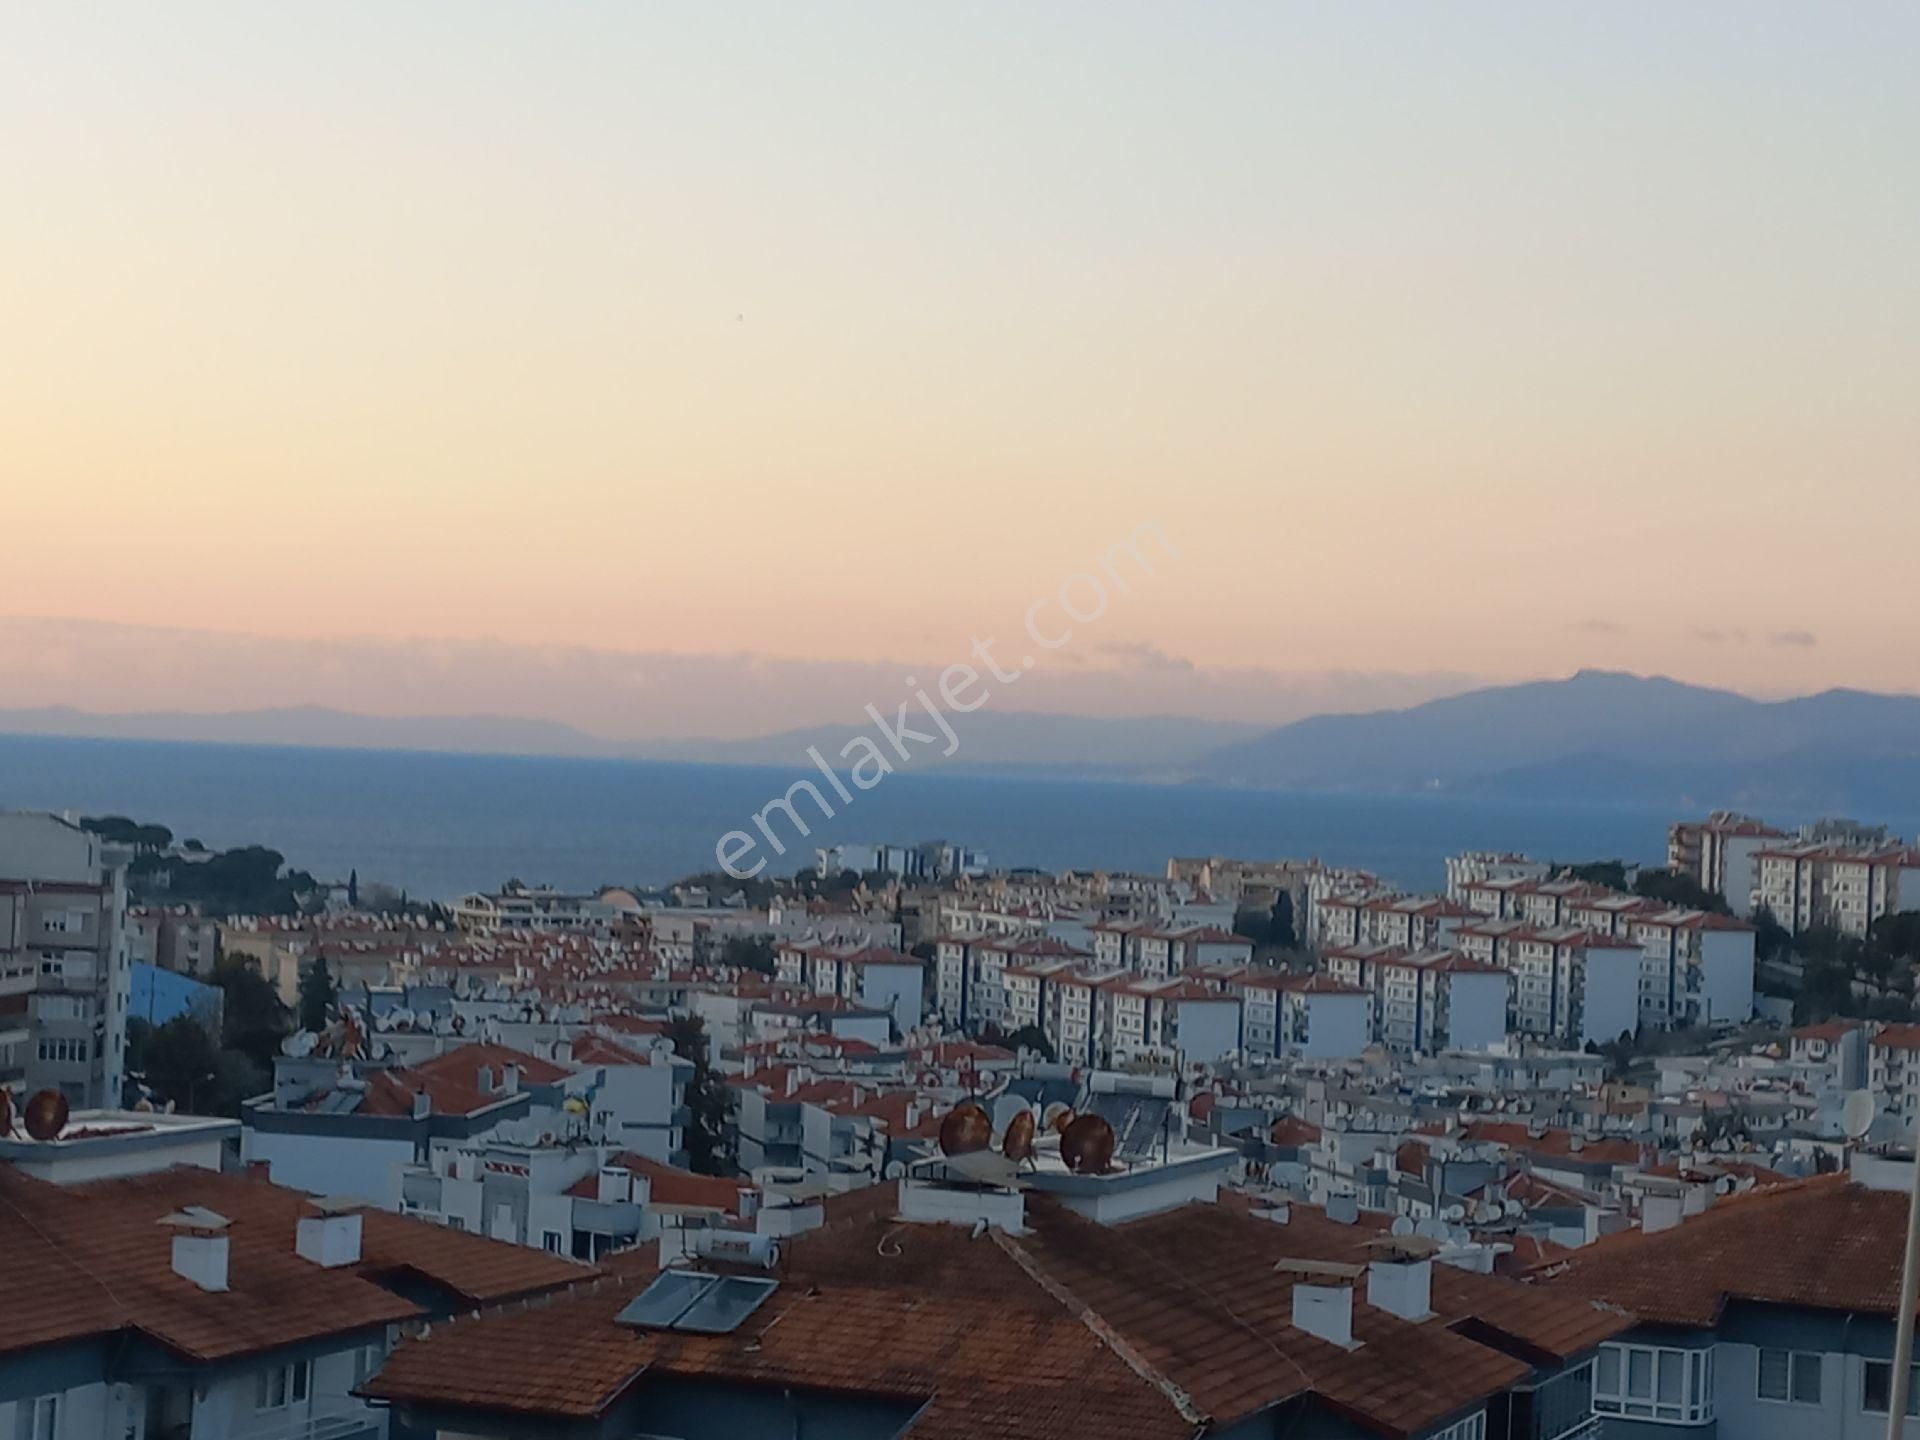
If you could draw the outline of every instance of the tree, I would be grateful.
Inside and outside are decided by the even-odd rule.
[[[1632,886],[1633,893],[1676,906],[1724,914],[1731,912],[1726,897],[1704,889],[1694,878],[1679,872],[1662,868],[1650,868],[1639,871]]]
[[[1624,861],[1616,860],[1593,861],[1567,866],[1565,872],[1567,878],[1620,891],[1628,890]]]
[[[771,939],[764,936],[731,936],[724,943],[721,957],[724,963],[735,968],[770,975],[776,971],[775,948]]]
[[[191,1017],[181,1015],[156,1028],[146,1037],[143,1049],[143,1074],[157,1104],[173,1103],[178,1109],[191,1113],[215,1113],[223,1109],[227,1096],[217,1093],[220,1076],[220,1052],[206,1029]]]
[[[1257,949],[1271,948],[1292,949],[1297,947],[1291,896],[1284,890],[1279,892],[1271,909],[1248,908],[1236,912],[1232,927],[1235,933],[1253,941]]]
[[[1054,1047],[1039,1026],[1028,1024],[1004,1035],[997,1043],[1015,1050],[1027,1050],[1040,1054],[1046,1062],[1053,1062],[1056,1058]]]
[[[324,1030],[337,1004],[338,993],[325,956],[317,957],[300,981],[298,1018],[300,1029],[317,1033]]]
[[[669,1027],[669,1036],[676,1054],[691,1062],[694,1070],[685,1090],[685,1103],[692,1119],[684,1135],[689,1167],[700,1174],[729,1175],[735,1173],[733,1133],[726,1090],[711,1069],[709,1043],[703,1022],[697,1015],[674,1016]]]
[[[359,909],[359,886],[357,874],[357,868],[350,868],[347,884],[347,903],[350,909]]]
[[[212,980],[222,989],[224,1005],[222,1043],[225,1048],[239,1052],[258,1070],[270,1074],[282,1044],[293,1028],[293,1016],[274,988],[249,961],[238,957],[224,957],[217,963]]]

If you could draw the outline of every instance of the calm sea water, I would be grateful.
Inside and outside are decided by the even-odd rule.
[[[514,877],[568,888],[657,883],[714,866],[714,846],[802,772],[748,767],[0,736],[0,807],[126,814],[220,848],[259,841],[323,878],[359,877],[405,887],[416,896],[446,899]],[[1309,856],[1366,867],[1411,888],[1439,888],[1445,854],[1467,848],[1519,849],[1543,858],[1661,860],[1669,815],[1638,807],[1471,801],[1446,798],[1301,795],[1252,790],[899,772],[864,794],[788,852],[778,871],[811,864],[814,843],[948,839],[986,850],[999,865],[1114,867],[1161,873],[1170,855]]]

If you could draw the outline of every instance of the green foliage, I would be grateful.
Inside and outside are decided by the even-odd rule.
[[[173,833],[165,826],[139,823],[120,815],[81,818],[81,828],[97,835],[105,842],[129,846],[139,853],[155,853],[167,850],[173,843]]]
[[[359,909],[359,885],[357,873],[357,868],[350,868],[347,884],[347,903],[350,909]]]
[[[1620,891],[1627,891],[1626,866],[1622,860],[1611,860],[1586,862],[1565,867],[1564,872],[1571,879]]]
[[[1032,1051],[1040,1054],[1045,1061],[1051,1062],[1056,1059],[1054,1048],[1042,1030],[1037,1025],[1026,1025],[1006,1034],[995,1042],[1010,1049]]]
[[[1632,888],[1635,894],[1676,906],[1724,914],[1731,912],[1724,897],[1705,890],[1691,877],[1663,868],[1649,868],[1639,871]]]
[[[1233,932],[1253,941],[1257,948],[1292,949],[1298,947],[1290,893],[1280,891],[1271,909],[1245,909],[1235,913]]]
[[[249,961],[234,957],[223,957],[216,965],[212,981],[224,991],[222,1047],[242,1054],[256,1070],[271,1074],[275,1057],[281,1052],[281,1044],[293,1030],[293,1016],[273,987]]]
[[[722,962],[736,968],[771,975],[776,971],[775,946],[770,938],[763,936],[731,936],[723,944],[721,958]]]
[[[300,980],[298,1016],[300,1029],[318,1033],[325,1029],[337,1005],[338,993],[325,956],[317,957]]]
[[[685,1100],[692,1121],[684,1132],[689,1168],[701,1174],[732,1175],[736,1169],[733,1151],[733,1132],[726,1089],[711,1068],[708,1040],[703,1022],[696,1015],[675,1016],[669,1026],[669,1036],[676,1054],[693,1063],[693,1073],[686,1087]]]

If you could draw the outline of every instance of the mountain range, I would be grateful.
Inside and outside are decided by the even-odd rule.
[[[1920,816],[1920,697],[1841,690],[1770,702],[1664,678],[1584,670],[1570,678],[1485,688],[1403,709],[1315,716],[1273,729],[1177,716],[1112,719],[989,710],[952,718],[962,744],[949,762],[920,751],[912,766],[1006,770],[1353,793],[1440,793],[1484,798],[1635,802],[1696,809],[1723,804],[1792,813],[1849,810],[1881,817]],[[173,712],[101,715],[66,709],[0,711],[0,732],[169,740],[644,759],[789,767],[805,765],[809,746],[832,760],[855,734],[875,734],[873,725],[815,726],[749,740],[616,743],[557,722],[485,716],[376,717],[311,706],[208,715]]]

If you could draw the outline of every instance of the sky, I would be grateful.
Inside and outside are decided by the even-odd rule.
[[[668,657],[811,673],[759,728],[822,717],[881,669],[958,660],[1148,525],[1169,554],[1045,660],[1061,699],[1103,713],[1266,712],[1257,696],[1320,685],[1333,706],[1604,665],[1776,695],[1835,686],[1919,690],[1920,172],[1920,8],[1910,5],[973,5],[63,5],[0,9],[0,618],[0,703],[215,709],[260,701],[259,640],[332,664],[274,669],[276,700],[382,710],[540,710],[539,677],[569,656]],[[400,686],[391,657],[487,652],[511,654],[526,696],[453,674]],[[728,723],[738,692],[688,685],[675,734]],[[1229,706],[1200,681],[1252,675]],[[155,663],[123,663],[141,632]]]

